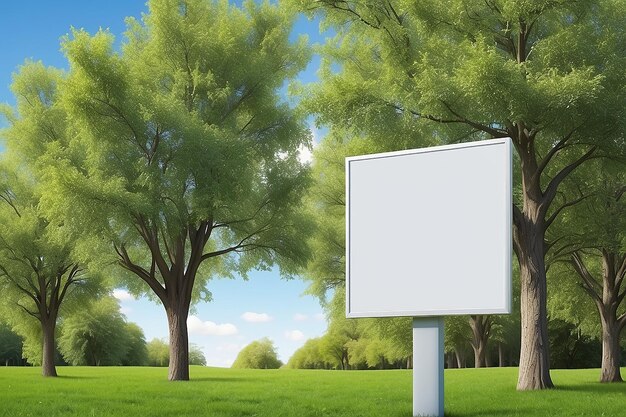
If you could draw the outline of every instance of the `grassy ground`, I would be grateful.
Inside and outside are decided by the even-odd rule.
[[[274,417],[283,416],[303,417],[314,416],[369,416],[410,417],[412,408],[411,389],[411,371],[360,371],[238,370],[192,367],[190,382],[168,383],[166,368],[104,368],[68,367],[58,368],[59,378],[42,378],[39,368],[0,368],[0,416],[152,416],[156,417],[209,416],[221,417],[260,416]],[[552,376],[559,389],[539,392],[515,392],[517,368],[446,370],[446,417],[487,416],[626,416],[626,384],[605,385],[597,382],[599,370],[554,370]]]

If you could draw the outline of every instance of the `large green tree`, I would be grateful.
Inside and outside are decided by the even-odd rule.
[[[68,147],[51,154],[50,185],[45,203],[50,212],[66,220],[63,224],[106,239],[117,262],[127,273],[126,286],[135,293],[145,292],[162,302],[169,324],[169,380],[189,379],[187,317],[193,301],[210,299],[207,281],[217,274],[244,274],[253,267],[267,268],[278,262],[283,273],[290,274],[306,259],[305,219],[297,209],[308,182],[308,171],[298,160],[298,147],[311,140],[304,118],[281,98],[279,89],[305,67],[309,56],[304,38],[289,42],[294,15],[283,7],[246,1],[241,9],[224,1],[197,0],[151,0],[141,21],[130,19],[122,48],[116,51],[112,34],[102,31],[94,35],[75,30],[62,44],[71,66],[62,97],[75,137]],[[69,159],[66,154],[83,155],[82,159]]]
[[[26,181],[20,181],[15,172],[0,172],[0,274],[0,291],[5,308],[11,308],[12,312],[8,318],[15,329],[28,331],[23,336],[27,337],[32,335],[32,322],[38,323],[40,329],[34,332],[39,338],[42,348],[42,372],[44,376],[57,376],[54,362],[55,346],[55,330],[63,306],[67,298],[76,297],[83,291],[74,289],[85,284],[85,268],[73,253],[73,245],[70,241],[59,242],[54,235],[54,227],[40,211],[38,207],[39,199],[31,184]]]
[[[422,145],[424,134],[444,143],[507,136],[511,137],[516,152],[521,183],[513,209],[514,231],[514,249],[520,263],[522,340],[518,386],[520,390],[548,388],[554,386],[550,377],[546,309],[545,233],[558,216],[579,197],[566,195],[564,200],[556,198],[563,183],[581,164],[606,152],[623,152],[624,108],[626,101],[626,57],[624,53],[626,8],[623,0],[540,1],[495,0],[472,2],[460,0],[435,1],[379,0],[297,0],[302,8],[322,15],[325,23],[337,29],[337,36],[322,49],[325,62],[320,84],[314,88],[308,100],[309,108],[318,114],[320,122],[377,138],[390,150]]]
[[[11,304],[9,319],[13,327],[25,337],[25,351],[40,352],[41,357],[33,361],[42,365],[43,376],[57,376],[54,364],[55,348],[55,329],[63,307],[96,291],[100,285],[94,273],[88,280],[86,274],[86,258],[82,255],[74,235],[59,233],[58,223],[50,219],[41,206],[42,193],[47,189],[42,168],[48,150],[68,143],[67,116],[58,101],[59,89],[64,80],[63,74],[57,70],[45,67],[40,63],[29,62],[22,66],[14,76],[11,88],[16,100],[16,109],[5,106],[1,110],[8,122],[8,127],[0,132],[6,146],[2,158],[2,168],[0,174],[0,285],[3,303]]]

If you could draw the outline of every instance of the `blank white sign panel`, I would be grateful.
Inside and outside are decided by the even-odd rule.
[[[511,142],[509,138],[346,158],[346,191],[347,197],[346,226],[347,317],[431,316],[469,314],[510,313],[511,295],[511,253],[512,205]]]

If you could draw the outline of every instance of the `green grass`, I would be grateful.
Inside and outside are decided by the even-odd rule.
[[[168,382],[166,368],[120,368],[58,367],[59,378],[44,378],[40,376],[40,368],[0,368],[0,417],[17,416],[164,416],[233,416],[296,416],[369,416],[410,417],[412,409],[411,371],[400,370],[388,371],[238,370],[192,367],[190,382]],[[626,416],[626,384],[599,384],[599,370],[554,370],[552,376],[559,389],[537,392],[515,392],[517,369],[513,368],[446,370],[446,417],[510,416]]]

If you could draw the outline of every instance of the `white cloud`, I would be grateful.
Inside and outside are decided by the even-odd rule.
[[[123,289],[114,289],[113,292],[113,297],[119,300],[120,301],[129,301],[137,299],[127,291]]]
[[[120,311],[122,314],[127,315],[131,313],[132,313],[133,309],[131,307],[125,306],[121,306]]]
[[[303,332],[299,330],[289,330],[291,331],[286,331],[284,334],[285,338],[292,341],[301,341],[305,339],[305,336]]]
[[[297,313],[293,316],[293,320],[296,321],[305,321],[309,319],[309,316],[304,314],[298,313]]]
[[[195,315],[188,316],[187,322],[189,333],[193,333],[201,335],[218,336],[225,336],[237,334],[238,330],[235,325],[230,323],[218,324],[211,321],[203,321]]]
[[[272,317],[266,313],[245,312],[241,316],[241,318],[247,322],[256,323],[261,323],[268,322],[273,320],[273,317]]]
[[[314,315],[315,320],[324,321],[326,320],[326,317],[324,313],[318,313]]]

